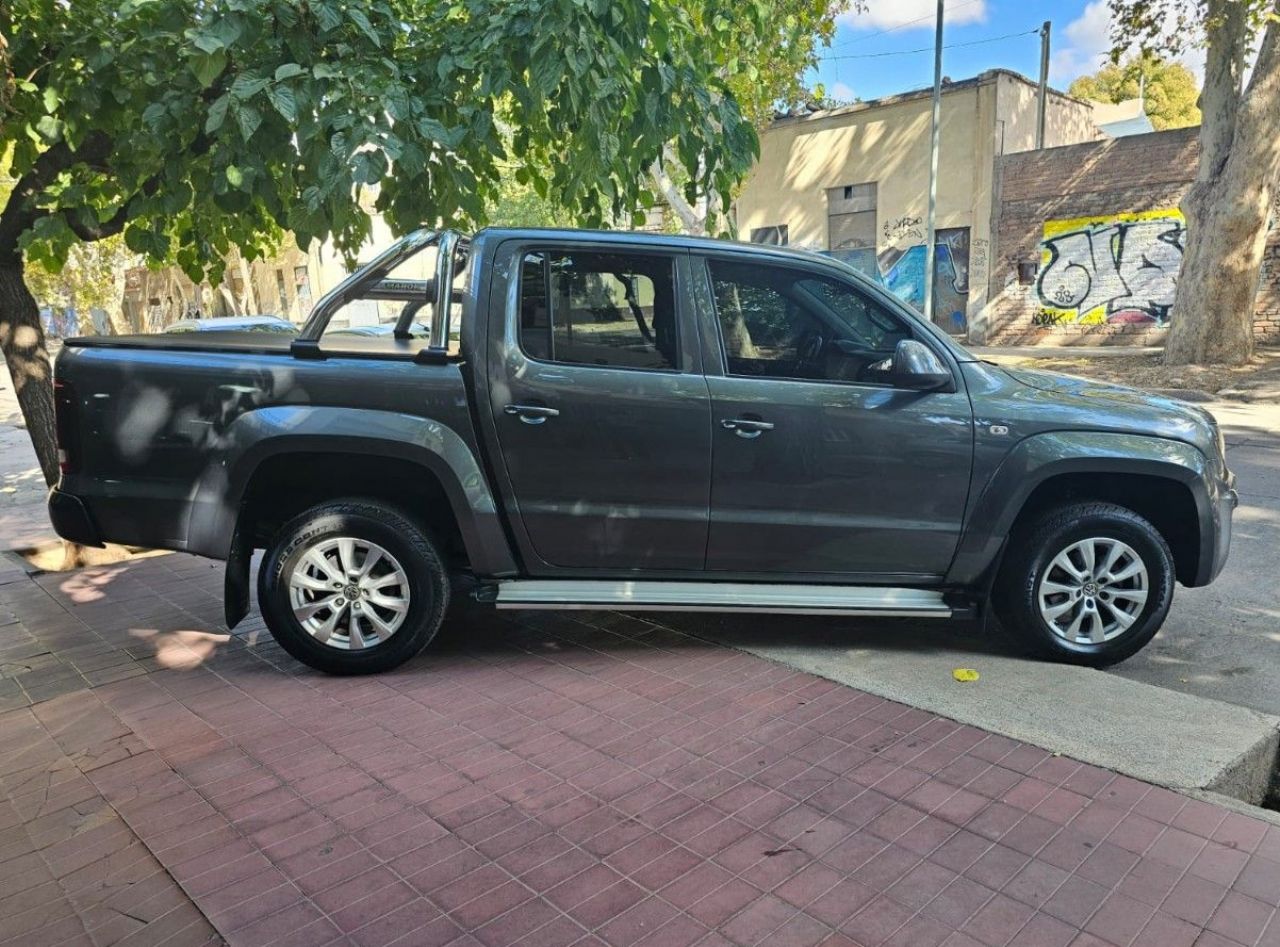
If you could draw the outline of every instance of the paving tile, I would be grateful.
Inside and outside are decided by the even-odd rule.
[[[217,630],[222,577],[212,565],[175,554],[62,577],[0,584],[0,605],[14,612],[27,642],[25,685],[42,702],[0,715],[0,929],[29,941],[210,943],[216,926],[232,944],[479,945],[795,945],[927,947],[1280,944],[1280,833],[1258,820],[694,639],[654,622],[614,615],[486,617],[404,670],[378,678],[345,681],[312,675],[287,658],[252,619],[203,665],[184,641]],[[127,634],[143,622],[193,655],[185,670],[159,668],[152,645]]]

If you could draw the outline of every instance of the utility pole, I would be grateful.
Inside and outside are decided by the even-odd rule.
[[[932,102],[931,145],[927,221],[927,235],[923,313],[926,321],[934,321],[934,306],[933,302],[936,258],[936,209],[940,138],[940,118],[942,71],[944,0],[937,0],[935,40],[934,84]]]
[[[1045,146],[1046,116],[1049,66],[1050,62],[1050,43],[1051,21],[1044,21],[1040,31],[1041,41],[1041,53],[1040,72],[1038,90],[1038,109],[1037,120],[1036,149],[1041,151]]]

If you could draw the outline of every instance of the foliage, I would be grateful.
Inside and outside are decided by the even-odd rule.
[[[1110,63],[1092,75],[1079,77],[1068,87],[1071,95],[1091,101],[1115,103],[1138,98],[1141,93],[1145,98],[1146,112],[1156,130],[1174,129],[1198,125],[1202,119],[1197,103],[1199,92],[1195,76],[1181,63],[1162,60],[1152,55],[1131,57],[1120,63]]]
[[[11,0],[0,7],[0,35],[7,36],[16,85],[1,125],[20,184],[0,216],[0,256],[20,241],[29,259],[60,268],[74,243],[121,232],[128,248],[157,262],[175,259],[192,278],[219,277],[223,258],[233,244],[252,255],[287,228],[301,244],[330,236],[351,255],[369,234],[369,214],[357,197],[367,193],[397,231],[436,221],[465,226],[481,221],[499,202],[506,177],[587,223],[627,212],[638,203],[645,169],[669,141],[697,188],[724,191],[751,163],[757,140],[733,93],[736,64],[705,53],[744,45],[744,38],[798,29],[776,21],[774,4],[760,0],[376,0],[357,4],[334,0]]]
[[[26,268],[25,279],[28,289],[40,305],[72,306],[85,315],[94,307],[112,312],[119,308],[124,270],[136,264],[138,258],[126,248],[122,238],[118,235],[96,242],[79,244],[72,247],[64,265],[56,270],[38,262]],[[8,154],[0,154],[0,208],[6,204],[16,182],[10,173]]]
[[[837,17],[852,6],[850,0],[778,0],[770,5],[772,12],[765,32],[742,31],[730,34],[728,44],[716,52],[716,57],[728,79],[728,84],[749,119],[760,129],[767,125],[776,110],[824,98],[822,89],[811,90],[804,81],[807,72],[817,64],[820,49],[828,47],[835,34]]]

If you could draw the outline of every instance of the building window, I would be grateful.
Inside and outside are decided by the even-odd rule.
[[[868,249],[875,250],[876,244],[877,182],[838,186],[827,190],[829,225],[828,250]]]
[[[750,233],[750,242],[758,244],[781,246],[787,246],[789,241],[788,225],[783,224],[752,229]]]

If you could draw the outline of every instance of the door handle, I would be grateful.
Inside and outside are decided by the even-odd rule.
[[[518,417],[521,421],[527,424],[542,424],[549,418],[558,417],[560,413],[558,409],[544,406],[536,405],[506,404],[503,409],[505,414]]]
[[[774,430],[774,423],[761,420],[746,418],[736,418],[734,419],[723,419],[721,423],[722,427],[735,433],[740,437],[750,439],[759,437],[762,432]]]

